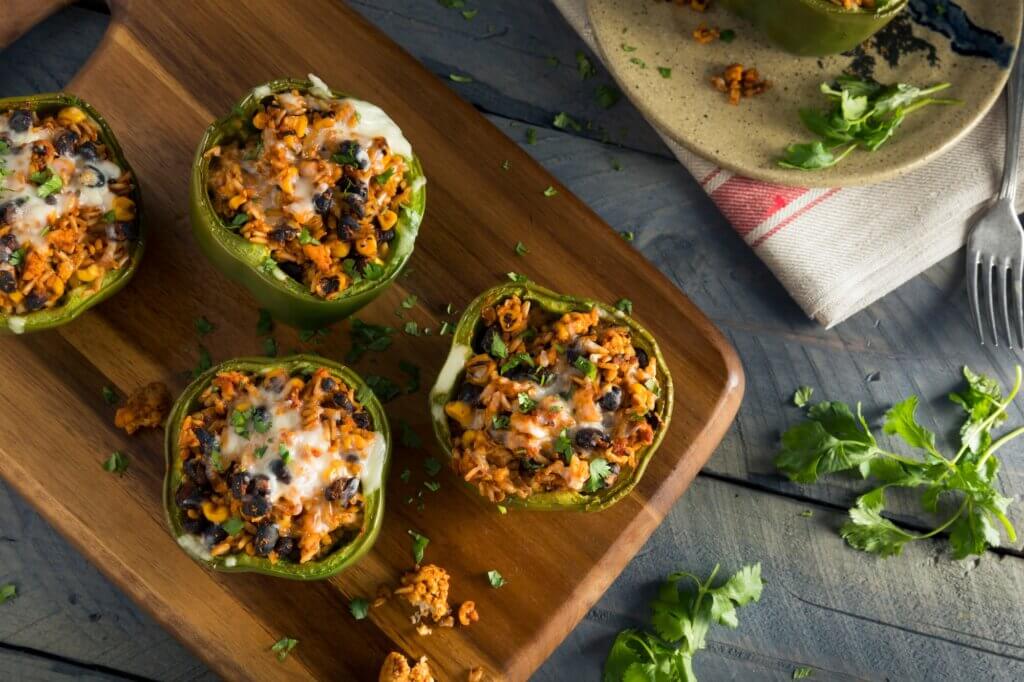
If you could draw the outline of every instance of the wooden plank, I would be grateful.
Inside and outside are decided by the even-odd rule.
[[[71,680],[90,682],[112,682],[116,680],[132,679],[123,675],[98,671],[68,663],[6,649],[0,647],[0,670],[10,679],[26,682],[49,682]]]
[[[499,677],[523,678],[547,655],[604,590],[698,469],[731,418],[742,385],[733,358],[703,318],[634,251],[619,249],[621,242],[570,194],[546,201],[541,192],[552,182],[535,163],[356,16],[333,4],[275,6],[272,26],[266,4],[211,5],[147,6],[144,16],[132,14],[133,5],[118,6],[105,42],[71,86],[106,114],[139,174],[152,237],[145,265],[125,294],[55,335],[4,340],[0,368],[46,389],[33,395],[32,405],[0,396],[6,415],[0,472],[96,563],[226,677],[243,677],[256,665],[267,677],[367,676],[396,645],[433,655],[445,677],[481,663]],[[392,503],[380,542],[359,565],[335,581],[261,589],[257,580],[209,575],[178,552],[163,527],[158,491],[162,470],[156,434],[130,440],[112,430],[109,409],[97,404],[100,387],[109,382],[125,390],[156,377],[182,388],[181,370],[194,363],[193,318],[202,311],[220,327],[208,342],[216,358],[256,351],[255,311],[248,298],[195,255],[181,215],[192,148],[202,127],[246,88],[277,74],[282,62],[301,72],[315,70],[345,91],[371,95],[399,121],[427,164],[432,201],[412,265],[414,273],[367,310],[367,319],[389,323],[401,297],[415,292],[426,306],[415,313],[422,325],[438,326],[437,308],[446,300],[462,308],[475,293],[516,267],[563,291],[580,288],[612,302],[626,293],[661,313],[646,322],[665,343],[669,366],[687,379],[688,400],[677,411],[664,448],[633,496],[599,516],[547,515],[542,525],[526,513],[503,518],[450,478],[423,516]],[[397,607],[374,612],[373,622],[340,644],[334,634],[349,623],[347,597],[369,594],[409,566],[409,527],[421,529],[433,538],[431,551],[452,571],[458,599],[472,593],[485,617],[470,635],[459,629],[419,640]],[[516,565],[528,540],[535,548],[522,575],[546,576],[531,587],[495,591],[480,579],[487,568]],[[389,358],[420,357],[426,384],[444,356],[446,338],[397,339]],[[114,446],[132,453],[134,464],[123,480],[104,474],[96,464]],[[428,432],[422,395],[396,402],[391,413]],[[305,644],[283,666],[274,661],[268,646],[284,633]],[[517,238],[546,247],[524,268],[510,248]],[[589,267],[596,263],[629,279],[628,293],[616,282],[591,281]],[[498,536],[521,539],[481,555],[470,540]],[[276,48],[243,60],[222,60],[223,51],[247,52],[253,43]],[[330,41],[339,31],[348,36],[352,54],[340,63]],[[55,412],[76,405],[60,424],[33,425],[33,416]],[[418,466],[421,454],[405,451],[394,466]],[[66,453],[59,464],[38,454],[56,445]],[[277,335],[283,349],[299,344],[291,331]],[[515,604],[516,620],[487,619],[486,613],[507,613]],[[394,479],[388,495],[403,500],[401,483]],[[323,21],[315,25],[301,20],[311,8]],[[574,533],[588,536],[588,543],[565,543]],[[334,341],[322,351],[332,356],[342,351]],[[450,268],[455,247],[464,267]],[[499,167],[506,157],[514,166],[508,173]],[[195,48],[186,55],[179,49],[187,40]]]
[[[12,43],[32,27],[65,5],[69,4],[72,0],[6,0],[3,17],[0,23],[0,49]]]

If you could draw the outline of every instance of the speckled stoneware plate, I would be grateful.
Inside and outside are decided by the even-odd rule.
[[[764,181],[801,186],[846,186],[879,182],[904,173],[936,157],[967,133],[993,105],[1004,86],[1021,29],[1024,4],[1021,0],[911,0],[906,10],[865,44],[848,54],[822,58],[792,56],[769,42],[752,25],[714,5],[705,14],[662,0],[588,0],[589,17],[607,67],[640,109],[664,133],[696,153],[730,170]],[[799,108],[828,106],[818,86],[846,71],[872,77],[883,83],[902,82],[923,85],[949,81],[954,86],[941,95],[963,100],[961,105],[928,107],[907,117],[894,139],[874,153],[859,150],[831,169],[810,172],[781,169],[774,161],[788,144],[815,140],[798,119]],[[768,92],[731,107],[725,95],[710,86],[710,78],[735,61],[756,68],[774,84]],[[734,41],[697,44],[691,33],[701,24],[734,30]],[[671,78],[664,77],[658,67],[671,69]]]

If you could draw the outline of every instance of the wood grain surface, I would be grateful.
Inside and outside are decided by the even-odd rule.
[[[549,3],[491,0],[471,21],[431,0],[345,0],[480,111],[614,228],[635,231],[634,247],[692,298],[738,347],[747,376],[747,391],[737,422],[686,493],[602,598],[531,678],[536,681],[595,680],[617,630],[644,624],[655,585],[668,573],[683,569],[705,574],[718,562],[728,571],[750,561],[763,561],[767,586],[761,602],[741,611],[739,629],[713,628],[694,666],[700,680],[790,680],[796,667],[811,666],[814,680],[1015,681],[1024,677],[1024,614],[1012,604],[1024,581],[1024,562],[1015,549],[991,551],[975,561],[951,562],[942,539],[918,543],[899,559],[882,560],[848,549],[836,533],[858,483],[835,478],[826,485],[798,486],[786,483],[771,466],[779,431],[797,419],[789,400],[796,385],[814,385],[817,396],[864,401],[866,411],[875,415],[910,392],[921,391],[921,417],[933,430],[948,431],[946,396],[961,362],[1007,379],[1016,357],[974,344],[962,284],[962,255],[948,259],[832,331],[823,331],[802,313],[625,99],[605,110],[593,90],[613,81]],[[0,608],[0,668],[7,678],[32,682],[76,675],[107,680],[214,680],[216,676],[109,581],[8,486],[0,480],[0,583],[17,582],[20,596]],[[57,89],[66,84],[100,41],[107,22],[103,15],[72,8],[58,14],[0,55],[0,96]],[[1002,487],[1020,502],[1024,443],[1004,448]],[[582,123],[580,130],[554,128],[551,120],[563,110]],[[594,62],[595,75],[583,79],[576,64],[577,50]],[[326,344],[333,355],[344,346],[344,335],[336,333]],[[472,83],[447,82],[450,72],[470,75]],[[923,527],[928,520],[907,514],[901,518]],[[534,145],[525,140],[529,127],[537,131]],[[1022,422],[1016,406],[1010,421]]]
[[[137,172],[152,237],[143,269],[124,293],[58,333],[2,341],[0,372],[11,389],[0,394],[0,473],[96,564],[217,671],[229,679],[370,678],[392,647],[430,656],[442,678],[454,677],[479,664],[495,676],[522,680],[547,656],[610,584],[696,474],[729,424],[742,394],[742,374],[732,349],[680,292],[574,197],[483,118],[350,9],[328,2],[276,5],[263,2],[165,4],[115,3],[110,28],[90,62],[68,87],[104,112]],[[520,513],[502,517],[447,474],[422,513],[401,502],[415,489],[392,478],[384,530],[372,554],[338,579],[312,584],[281,583],[265,577],[212,575],[180,553],[164,528],[158,493],[162,474],[159,433],[129,438],[112,428],[112,409],[99,399],[103,385],[112,384],[123,393],[156,378],[179,390],[197,353],[194,319],[203,313],[219,326],[204,342],[218,359],[257,352],[256,311],[249,298],[199,258],[188,234],[186,181],[192,153],[202,128],[247,89],[281,74],[285,63],[289,74],[315,71],[332,85],[382,105],[398,121],[424,163],[430,180],[428,210],[409,275],[365,312],[365,319],[392,324],[399,301],[411,292],[422,302],[410,314],[423,327],[437,328],[444,303],[461,306],[513,268],[563,292],[580,292],[611,301],[626,295],[654,315],[640,317],[659,339],[686,401],[676,409],[668,436],[634,495],[601,515]],[[483,619],[469,631],[458,629],[420,639],[396,604],[372,612],[371,621],[356,625],[347,611],[348,598],[370,595],[410,566],[409,527],[432,537],[427,557],[451,570],[455,600],[475,599]],[[385,356],[367,358],[356,369],[394,375],[400,357],[421,365],[426,386],[443,359],[447,338],[400,336]],[[426,439],[429,428],[424,394],[414,394],[390,405],[390,418],[407,420]],[[113,448],[132,453],[132,467],[122,479],[103,472],[98,464]],[[418,484],[425,452],[399,449],[392,469],[412,468]],[[283,665],[277,662],[268,647],[285,634],[303,643]],[[275,337],[282,350],[303,346],[293,331],[280,329]],[[510,583],[499,591],[487,586],[485,572],[499,568]],[[345,345],[340,327],[321,353],[340,354]],[[518,239],[530,244],[533,256],[523,262],[511,248]],[[346,35],[346,59],[340,59],[330,40]],[[556,197],[543,196],[549,184],[560,189]]]

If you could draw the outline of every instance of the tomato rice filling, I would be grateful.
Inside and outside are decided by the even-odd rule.
[[[178,438],[183,477],[175,496],[186,533],[202,542],[200,550],[212,556],[239,554],[302,563],[323,557],[360,531],[363,525],[365,498],[379,487],[386,447],[383,436],[374,430],[373,418],[359,403],[353,389],[321,367],[310,375],[291,374],[282,367],[257,372],[227,371],[218,373],[199,398],[199,408],[183,419]]]
[[[294,90],[267,96],[251,120],[253,131],[244,139],[210,149],[208,188],[213,207],[225,224],[250,242],[266,246],[281,272],[306,286],[313,295],[330,301],[357,281],[382,278],[385,262],[399,226],[399,214],[418,187],[405,178],[412,149],[394,122],[377,106],[352,98],[338,99],[304,95]]]
[[[478,487],[481,494],[498,503],[510,495],[525,499],[534,493],[564,491],[594,493],[614,485],[620,476],[636,469],[638,452],[652,442],[661,422],[655,411],[659,392],[656,359],[633,343],[629,329],[595,307],[588,312],[549,313],[516,295],[482,310],[480,330],[474,343],[474,354],[465,363],[461,386],[444,408],[452,435],[453,465],[458,474]]]
[[[124,267],[130,259],[132,243],[137,237],[136,206],[130,196],[134,189],[132,176],[118,165],[101,139],[99,126],[82,108],[70,106],[49,114],[20,109],[0,113],[0,314],[19,315],[62,305],[71,291],[80,290],[87,295],[100,289],[106,273]]]

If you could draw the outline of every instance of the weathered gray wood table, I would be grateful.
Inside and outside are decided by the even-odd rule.
[[[738,348],[747,372],[747,395],[737,423],[694,485],[608,593],[537,674],[536,680],[596,680],[615,632],[644,621],[654,586],[666,574],[679,568],[705,574],[718,561],[728,570],[760,560],[767,583],[762,601],[741,611],[738,631],[714,630],[695,667],[702,679],[789,679],[797,666],[811,666],[817,679],[1007,680],[1024,678],[1024,563],[1019,546],[991,552],[979,559],[954,563],[936,542],[910,546],[902,557],[883,561],[848,549],[836,534],[857,483],[839,480],[811,487],[792,486],[776,475],[771,462],[779,431],[798,417],[787,401],[796,385],[811,384],[819,396],[864,402],[867,415],[875,416],[896,400],[914,392],[924,397],[924,422],[943,433],[952,411],[943,400],[964,363],[1008,381],[1015,357],[978,346],[968,325],[958,258],[934,268],[830,333],[807,321],[626,101],[604,111],[593,94],[596,86],[610,81],[605,72],[584,81],[577,73],[575,53],[584,46],[552,8],[540,0],[481,2],[472,21],[432,0],[354,0],[353,5],[444,79],[451,73],[470,74],[473,83],[453,85],[615,227],[636,232],[634,245],[667,273],[720,326]],[[0,608],[0,678],[22,680],[73,678],[183,680],[212,678],[203,665],[133,605],[16,496],[0,484],[0,583],[17,582],[19,597]],[[107,18],[93,11],[71,8],[0,54],[0,96],[55,89],[67,82],[103,33]],[[1019,446],[1003,450],[1005,494],[1019,496],[1024,489],[1024,453]],[[560,110],[592,123],[579,133],[554,130],[551,121]],[[526,145],[526,128],[537,129],[536,144]],[[906,515],[899,520],[924,527],[925,520]],[[1021,422],[1023,412],[1015,407],[1010,418]],[[686,400],[684,376],[678,398]]]

